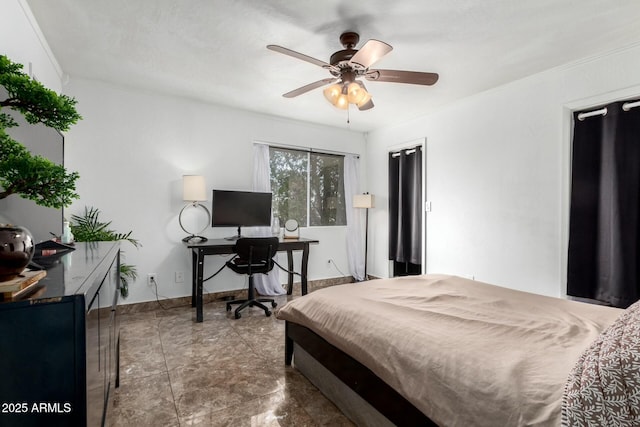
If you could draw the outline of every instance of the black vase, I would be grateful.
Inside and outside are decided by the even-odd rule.
[[[35,251],[35,247],[31,233],[26,228],[7,224],[0,224],[0,282],[11,280],[18,276],[27,266],[31,260]]]

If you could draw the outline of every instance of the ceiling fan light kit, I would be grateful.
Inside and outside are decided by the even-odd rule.
[[[354,32],[345,32],[339,37],[344,49],[331,54],[330,64],[317,59],[277,45],[267,45],[268,49],[317,65],[329,71],[333,77],[320,80],[306,85],[284,94],[285,98],[292,98],[323,86],[330,85],[323,90],[324,97],[334,106],[340,109],[348,109],[350,103],[355,105],[362,111],[374,108],[372,97],[358,77],[363,77],[370,81],[390,82],[423,85],[432,85],[436,83],[439,76],[435,73],[395,70],[370,69],[370,67],[393,49],[389,44],[378,40],[370,39],[359,50],[354,49],[359,41],[359,35]]]
[[[370,93],[366,90],[361,82],[353,82],[348,84],[346,83],[339,83],[331,85],[324,89],[323,93],[326,99],[334,106],[340,109],[347,109],[349,104],[354,104],[360,109],[370,101],[372,97]]]
[[[354,82],[349,84],[348,89],[348,101],[360,107],[368,102],[372,97],[370,93],[365,89],[364,85],[360,82]]]
[[[326,99],[333,105],[338,108],[342,109],[346,109],[348,106],[348,98],[346,93],[347,91],[346,87],[341,83],[337,84],[334,84],[324,89],[323,93]]]

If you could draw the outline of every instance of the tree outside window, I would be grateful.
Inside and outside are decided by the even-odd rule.
[[[273,195],[273,205],[274,217],[279,218],[281,224],[290,219],[296,219],[301,226],[329,226],[346,225],[344,190],[344,156],[270,147],[271,187]]]

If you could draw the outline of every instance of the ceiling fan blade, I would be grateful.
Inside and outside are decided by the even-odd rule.
[[[283,97],[288,98],[292,98],[300,95],[317,88],[325,85],[333,83],[339,80],[338,78],[326,78],[306,85],[284,94]]]
[[[358,68],[367,69],[376,62],[393,49],[389,44],[373,39],[369,39],[363,46],[350,60],[349,64]]]
[[[333,66],[328,63],[320,60],[298,52],[294,51],[293,50],[276,45],[267,45],[267,48],[273,51],[281,53],[313,64],[330,70]]]
[[[433,85],[438,81],[439,75],[435,73],[419,72],[409,71],[376,69],[368,71],[365,75],[365,79],[372,81],[403,83],[423,85]]]

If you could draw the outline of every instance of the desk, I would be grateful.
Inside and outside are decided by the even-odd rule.
[[[192,307],[196,307],[196,322],[203,322],[203,294],[204,260],[205,256],[210,255],[233,254],[233,249],[236,241],[222,239],[209,239],[208,241],[202,242],[184,242],[185,246],[192,251]],[[301,272],[301,291],[302,295],[307,295],[307,273],[309,250],[310,243],[319,243],[318,240],[304,238],[292,239],[281,239],[278,246],[278,251],[286,251],[288,262],[288,283],[287,294],[291,296],[293,287],[293,251],[298,250],[302,250]]]

